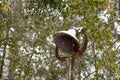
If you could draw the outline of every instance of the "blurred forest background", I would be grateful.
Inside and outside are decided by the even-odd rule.
[[[86,33],[89,41],[86,52],[82,58],[76,60],[75,67],[75,72],[74,79],[77,80],[120,80],[120,0],[0,0],[0,79],[6,79],[11,80],[9,79],[22,80],[65,80],[66,74],[66,63],[58,61],[55,56],[55,45],[53,41],[53,37],[56,32],[61,30],[65,30],[69,29],[73,27],[77,27],[81,26],[86,28]]]

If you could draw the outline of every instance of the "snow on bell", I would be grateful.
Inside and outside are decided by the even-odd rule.
[[[70,29],[67,31],[59,31],[59,32],[55,34],[54,41],[57,47],[61,50],[66,53],[74,52],[78,52],[80,46],[79,45],[78,40],[76,36],[76,32],[75,29]]]

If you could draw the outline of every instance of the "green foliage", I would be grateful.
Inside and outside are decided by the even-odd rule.
[[[119,67],[119,46],[119,40],[116,40],[116,38],[117,34],[114,34],[116,30],[114,23],[115,22],[119,23],[119,20],[117,20],[118,15],[117,14],[114,8],[115,8],[114,4],[117,4],[117,1],[110,2],[109,0],[35,0],[15,1],[11,2],[13,1],[6,0],[5,2],[7,6],[6,9],[0,9],[0,46],[1,54],[4,54],[4,50],[5,48],[6,57],[3,59],[9,61],[8,65],[0,65],[1,66],[5,66],[8,68],[8,72],[15,72],[15,74],[12,78],[12,79],[19,80],[28,80],[33,79],[38,80],[44,78],[47,80],[57,80],[61,78],[65,78],[66,76],[66,64],[58,61],[55,57],[54,51],[55,49],[53,41],[53,37],[56,32],[60,30],[65,30],[73,27],[74,26],[82,26],[86,28],[86,32],[89,42],[88,47],[82,59],[81,67],[79,70],[76,65],[79,65],[79,59],[75,61],[78,62],[75,66],[75,72],[77,74],[80,70],[82,75],[81,79],[106,80],[110,80],[112,79],[117,80],[119,77],[119,71],[118,73]],[[109,14],[110,16],[111,17],[107,17],[108,22],[105,22],[99,18],[99,15],[103,13],[108,9],[108,10],[104,15],[104,17]],[[2,60],[2,55],[1,55],[0,60]],[[77,75],[74,76],[77,80]],[[7,44],[6,45],[3,43],[7,42]],[[7,48],[4,47],[7,46]],[[107,8],[109,7],[110,9]],[[10,78],[12,77],[7,77]]]

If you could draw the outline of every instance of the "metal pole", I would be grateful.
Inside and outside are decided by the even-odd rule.
[[[67,65],[67,80],[74,80],[74,61],[75,61],[74,57],[70,57],[72,58],[68,58],[66,59]]]

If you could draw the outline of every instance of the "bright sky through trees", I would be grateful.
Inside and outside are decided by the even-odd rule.
[[[67,71],[66,68],[66,63],[58,61],[55,56],[55,45],[53,41],[54,34],[58,32],[70,29],[82,27],[86,29],[86,33],[89,41],[86,52],[82,58],[76,60],[75,65],[75,74],[74,79],[79,80],[120,80],[120,74],[119,70],[120,66],[120,24],[120,15],[119,0],[1,0],[0,3],[0,79],[11,79],[20,80],[24,79],[29,80],[58,80],[65,79]],[[64,54],[61,50],[60,55]],[[82,42],[79,40],[80,44]]]

